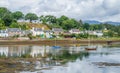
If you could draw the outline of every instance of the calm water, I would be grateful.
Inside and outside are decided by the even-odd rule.
[[[35,67],[34,71],[21,71],[21,73],[54,73],[119,73],[120,71],[120,66],[107,66],[107,64],[111,64],[112,63],[116,64],[120,64],[120,46],[116,46],[100,45],[94,45],[97,46],[97,50],[90,51],[86,51],[84,48],[88,46],[79,46],[73,45],[75,46],[62,46],[58,48],[54,48],[51,46],[0,46],[0,57],[11,57],[17,58],[15,57],[22,58],[29,58],[27,57],[34,58],[44,58],[44,60],[38,61],[35,62]],[[99,65],[99,63],[108,63],[104,65]]]

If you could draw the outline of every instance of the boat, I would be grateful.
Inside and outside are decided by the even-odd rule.
[[[98,48],[94,47],[96,48],[92,47],[94,48],[90,47],[92,48],[88,47],[84,49],[87,50],[96,50]]]
[[[62,47],[59,46],[52,46],[53,49],[58,49]]]
[[[53,49],[58,49],[62,47],[56,45],[56,37],[55,40],[55,46],[52,46]]]

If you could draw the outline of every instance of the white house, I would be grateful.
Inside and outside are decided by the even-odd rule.
[[[91,35],[95,35],[99,37],[103,36],[103,32],[98,30],[94,31],[87,31],[87,33]]]
[[[45,29],[38,28],[34,28],[34,26],[31,30],[33,36],[35,36],[40,35],[38,36],[43,35],[44,35],[44,31],[43,30]]]
[[[0,37],[8,37],[8,31],[6,30],[0,30]]]
[[[72,34],[80,34],[80,30],[78,29],[72,29],[68,31]]]
[[[94,35],[98,35],[96,36],[101,37],[103,36],[103,32],[101,31],[94,31]]]
[[[46,30],[45,33],[46,38],[52,38],[53,32],[50,30]]]

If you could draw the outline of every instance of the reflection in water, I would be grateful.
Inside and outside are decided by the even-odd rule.
[[[39,72],[46,73],[119,73],[120,71],[120,67],[104,67],[100,68],[91,64],[90,62],[77,60],[75,62],[71,62],[67,63],[67,67],[66,67],[61,66],[55,67],[53,69],[47,70],[43,70]],[[37,73],[36,71],[35,73]]]
[[[0,56],[8,56],[8,49],[9,51],[8,47],[0,47]]]
[[[53,49],[52,47],[48,46],[0,46],[0,56],[3,57],[1,56],[10,57],[22,57],[26,58],[26,56],[29,57],[59,57],[64,58],[62,57],[68,58],[72,58],[72,56],[76,56],[75,60],[79,55],[82,60],[82,56],[85,55],[85,56],[89,54],[88,53],[80,52],[82,51],[78,48],[72,47],[65,47],[58,49]]]
[[[43,57],[44,55],[45,57],[45,54],[49,52],[49,46],[0,46],[0,56],[3,57],[1,56],[10,57],[21,57],[25,55],[29,55],[28,54],[33,57],[35,57],[39,56],[39,55]],[[46,48],[47,48],[47,49],[46,50]]]
[[[120,71],[120,67],[118,66],[119,67],[111,66],[113,67],[101,66],[93,65],[93,62],[97,63],[101,62],[112,63],[120,63],[120,57],[119,59],[120,51],[120,47],[111,47],[103,46],[99,45],[97,49],[97,50],[90,51],[86,51],[85,48],[87,46],[72,46],[62,47],[58,49],[54,49],[50,46],[0,46],[0,57],[2,58],[7,57],[30,58],[40,58],[40,60],[36,61],[35,60],[35,65],[33,65],[35,68],[36,69],[32,72],[37,73],[41,72],[46,73],[97,73],[119,73]],[[30,73],[30,71],[24,71],[20,73]]]
[[[46,73],[97,73],[95,72],[99,73],[102,73],[101,70],[100,70],[96,67],[92,65],[91,66],[89,62],[88,62],[77,60],[75,62],[71,62],[67,63],[67,67],[56,67],[51,70],[44,70],[41,72]]]

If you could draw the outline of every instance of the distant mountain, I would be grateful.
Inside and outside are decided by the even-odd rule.
[[[82,22],[85,23],[94,24],[98,24],[105,23],[115,25],[120,25],[120,22],[115,22],[109,21],[103,22],[92,20],[86,20]]]
[[[107,22],[103,22],[105,23],[115,25],[120,25],[120,22],[116,22],[108,21]]]
[[[82,22],[84,23],[95,24],[101,24],[101,22],[93,20],[86,20]]]

